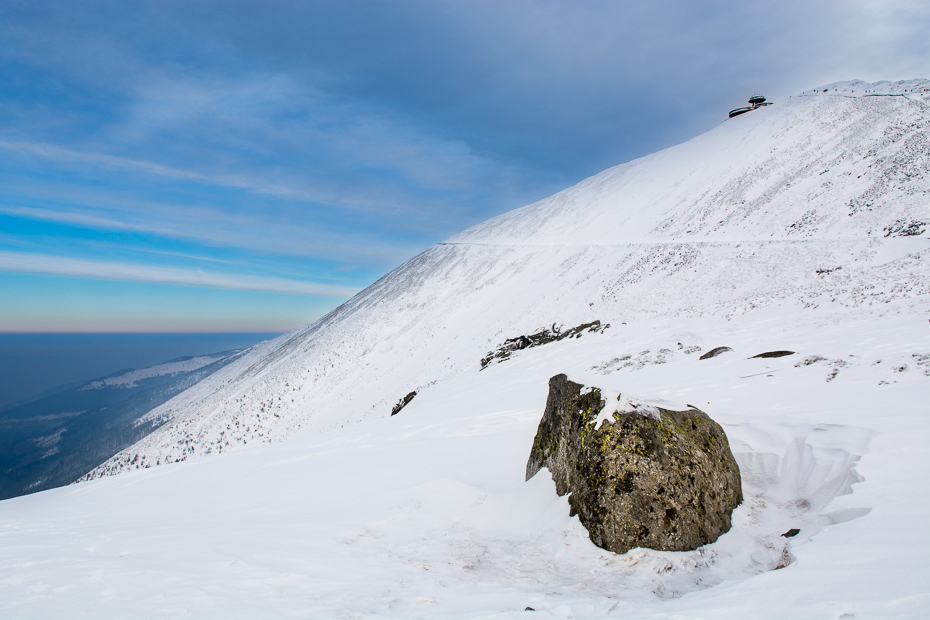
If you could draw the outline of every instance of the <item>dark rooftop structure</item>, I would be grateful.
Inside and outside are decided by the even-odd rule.
[[[760,94],[754,94],[749,98],[748,102],[751,106],[737,108],[730,111],[727,117],[732,118],[754,110],[760,107],[772,105],[770,102],[766,102],[766,98]]]

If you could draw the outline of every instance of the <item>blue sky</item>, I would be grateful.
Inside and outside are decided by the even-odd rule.
[[[4,0],[0,5],[0,331],[283,331],[314,320],[410,257],[473,223],[537,200],[608,167],[677,143],[711,129],[755,90],[775,99],[840,79],[891,80],[930,76],[930,4],[923,2],[349,2],[53,2]]]

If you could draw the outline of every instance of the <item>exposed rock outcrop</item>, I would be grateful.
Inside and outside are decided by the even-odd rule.
[[[535,347],[569,338],[580,338],[585,331],[592,333],[599,333],[609,328],[610,324],[601,324],[600,320],[595,321],[567,329],[554,325],[550,328],[543,329],[533,334],[523,335],[508,339],[494,351],[490,351],[481,361],[482,370],[490,364],[505,361],[516,351]]]
[[[742,502],[740,473],[722,428],[697,408],[676,411],[624,401],[619,412],[615,403],[606,404],[599,389],[582,386],[562,374],[551,377],[548,400],[527,465],[527,480],[545,466],[551,471],[559,495],[568,493],[573,515],[577,514],[596,545],[621,554],[636,546],[669,551],[690,550],[712,542],[730,528],[732,510]]]
[[[715,348],[700,356],[698,360],[703,360],[712,358],[726,352],[732,351],[732,348],[725,346],[721,346]]]
[[[391,416],[398,414],[401,410],[409,404],[417,394],[417,391],[414,390],[409,393],[398,401],[392,409]]]

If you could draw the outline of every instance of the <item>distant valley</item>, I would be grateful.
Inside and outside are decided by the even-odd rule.
[[[44,395],[32,401],[7,408],[0,413],[0,500],[69,484],[118,452],[144,437],[160,425],[157,421],[138,423],[141,416],[240,357],[244,350],[240,349],[193,357],[182,357],[146,368],[121,370],[108,376]]]

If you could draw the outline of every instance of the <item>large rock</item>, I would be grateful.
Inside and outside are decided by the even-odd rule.
[[[526,480],[547,466],[561,495],[568,493],[573,516],[577,514],[596,545],[621,554],[636,547],[673,551],[691,550],[714,541],[731,527],[731,511],[742,502],[740,473],[722,428],[696,407],[679,412],[652,406],[629,405],[629,401],[606,403],[600,390],[569,381],[564,373],[551,378],[549,396],[527,465]]]

